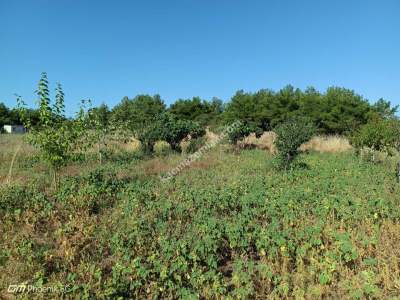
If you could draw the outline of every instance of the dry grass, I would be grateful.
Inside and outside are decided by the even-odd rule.
[[[313,151],[329,153],[339,153],[348,151],[352,149],[352,148],[349,142],[345,137],[339,136],[315,136],[308,142],[302,145],[300,148],[301,151],[313,150]],[[273,154],[276,153],[276,149],[274,143],[276,136],[275,132],[269,131],[264,133],[260,138],[256,138],[254,133],[245,138],[239,145],[242,148],[257,148],[265,150]]]
[[[134,138],[131,138],[127,143],[119,142],[111,142],[110,145],[111,146],[116,148],[116,150],[130,152],[135,152],[139,150],[141,146],[141,145],[140,141]]]
[[[309,150],[313,150],[318,152],[335,153],[339,153],[348,151],[352,149],[352,147],[349,142],[345,137],[335,135],[333,136],[317,136],[313,137],[310,141],[302,145],[300,148],[303,151]]]
[[[275,137],[276,139],[276,134],[271,131],[267,131],[269,132],[265,132],[258,138],[256,137],[254,133],[253,133],[248,136],[242,141],[238,143],[239,148],[249,149],[254,148],[265,150],[271,153],[276,153],[276,149],[274,143]]]
[[[219,135],[214,133],[208,129],[207,127],[205,136],[207,141],[208,142],[213,142],[219,139]]]
[[[207,142],[212,143],[217,140],[219,139],[219,135],[214,133],[215,132],[209,131],[211,130],[207,127],[206,129],[205,138]],[[180,142],[181,150],[182,148],[183,153],[187,153],[187,151],[186,151],[191,139],[190,135],[189,135]]]

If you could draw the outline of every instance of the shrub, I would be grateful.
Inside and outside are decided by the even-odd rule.
[[[167,142],[163,141],[157,141],[154,146],[154,151],[156,155],[164,156],[169,154],[170,152],[171,154],[171,147]]]
[[[153,153],[155,143],[159,140],[163,140],[169,143],[172,149],[179,152],[181,151],[180,144],[181,140],[189,135],[193,138],[196,138],[204,135],[206,130],[197,123],[192,121],[182,120],[177,119],[175,116],[169,113],[162,113],[155,122],[149,125],[138,133],[138,139],[141,141],[144,151],[148,153]]]
[[[361,149],[366,147],[373,151],[382,151],[392,156],[394,150],[400,151],[400,121],[395,119],[375,119],[362,126],[351,138],[351,142],[353,146],[357,149],[357,153],[361,153]]]
[[[187,153],[194,153],[196,152],[205,145],[206,142],[206,138],[204,137],[198,137],[200,138],[195,138],[190,140],[186,150]]]
[[[261,136],[263,132],[262,131],[261,129],[255,126],[249,125],[245,123],[241,122],[238,126],[234,126],[228,133],[228,139],[231,144],[236,145],[238,141],[240,141],[252,133],[255,133],[257,138]]]
[[[313,123],[306,119],[302,118],[293,118],[277,126],[274,131],[278,135],[274,142],[276,147],[278,151],[278,166],[286,169],[292,164],[297,157],[299,153],[299,147],[304,143],[308,141],[316,133],[316,129]]]

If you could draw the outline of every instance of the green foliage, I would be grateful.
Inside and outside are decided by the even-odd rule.
[[[168,112],[160,115],[157,118],[152,124],[150,124],[138,133],[138,138],[141,142],[144,148],[145,152],[152,153],[154,150],[154,145],[156,141],[161,140],[168,142],[173,150],[180,151],[180,143],[182,139],[190,135],[194,138],[200,137],[205,134],[205,130],[198,123],[190,121],[177,119],[175,116]]]
[[[110,125],[111,112],[110,111],[107,105],[103,103],[98,107],[91,108],[89,111],[89,113],[91,113],[97,121],[98,122],[98,126],[97,127],[104,129],[108,128]]]
[[[253,128],[242,122],[239,122],[241,123],[231,129],[228,133],[228,139],[231,144],[235,145],[237,142],[242,140],[251,133],[252,133],[252,129],[256,129],[253,127]]]
[[[306,142],[315,134],[316,130],[314,124],[308,120],[303,118],[293,118],[277,126],[274,130],[277,135],[274,143],[278,151],[278,158],[279,166],[287,169],[291,164],[295,160],[299,153],[299,149],[300,145]]]
[[[365,147],[369,148],[373,151],[383,151],[392,154],[394,150],[400,151],[400,121],[397,119],[385,119],[377,118],[362,126],[359,130],[355,132],[351,139],[352,145],[360,152],[361,149]]]
[[[300,116],[309,118],[317,127],[319,132],[325,134],[346,134],[353,131],[363,124],[367,123],[370,118],[377,114],[377,110],[382,110],[380,107],[384,106],[383,110],[393,114],[396,108],[390,108],[390,103],[379,104],[372,106],[363,98],[351,90],[335,87],[328,88],[326,93],[320,93],[313,88],[308,88],[304,92],[299,89],[295,89],[291,86],[287,86],[277,92],[269,90],[261,90],[255,93],[246,93],[242,91],[238,91],[232,98],[228,104],[222,116],[225,123],[231,123],[238,119],[249,126],[259,128],[259,130],[270,130],[293,116]]]
[[[180,99],[176,101],[170,106],[169,111],[179,119],[184,120],[196,121],[197,122],[204,126],[208,124],[214,124],[217,120],[223,110],[223,105],[221,99],[213,98],[211,102],[206,101],[202,100],[198,97],[194,97],[191,99],[185,99],[187,100]]]
[[[91,214],[97,214],[100,210],[111,207],[115,201],[116,195],[123,185],[123,181],[119,180],[114,172],[101,169],[97,169],[84,176],[68,177],[63,181],[56,194],[57,200],[65,205],[67,209],[73,211],[85,209]]]
[[[3,129],[4,124],[5,125],[23,125],[20,114],[18,109],[10,109],[6,107],[3,103],[0,103],[0,134]],[[39,119],[39,114],[38,110],[28,109],[26,111],[26,115],[28,115],[30,120],[31,120],[32,125],[34,126],[38,123]]]
[[[396,112],[398,111],[399,107],[399,105],[392,107],[390,101],[387,101],[382,98],[378,100],[372,107],[379,115],[381,118],[386,119],[391,119],[395,118]]]
[[[170,155],[172,151],[170,144],[167,144],[169,143],[163,141],[159,141],[159,142],[155,144],[154,149],[154,151],[155,155],[162,156],[167,156],[169,153]]]
[[[164,140],[170,144],[172,149],[175,150],[180,151],[180,144],[181,140],[189,135],[191,135],[193,139],[205,134],[205,130],[197,123],[190,121],[180,120],[172,116],[171,114],[166,113],[161,115],[157,121],[157,125],[159,134],[159,139]]]
[[[57,172],[64,166],[76,155],[76,151],[85,151],[92,141],[88,136],[90,126],[89,124],[91,120],[89,115],[85,112],[84,107],[85,103],[84,100],[75,120],[68,122],[65,120],[64,109],[64,95],[61,85],[57,85],[55,101],[52,107],[49,94],[48,82],[46,73],[42,73],[38,86],[37,94],[39,98],[38,102],[39,104],[39,122],[34,127],[25,107],[25,104],[19,96],[17,100],[21,117],[25,127],[29,129],[30,133],[27,137],[28,141],[39,150],[43,160],[48,163],[54,172],[54,179],[56,184]]]
[[[206,139],[203,135],[202,137],[194,138],[190,139],[189,143],[186,150],[187,153],[194,153],[196,152],[206,144]]]
[[[10,110],[4,105],[6,104],[0,103],[0,130],[2,130],[4,125],[11,123],[10,120]]]
[[[388,168],[382,165],[360,164],[351,153],[337,154],[312,153],[305,158],[311,169],[295,169],[289,173],[277,172],[271,168],[271,157],[261,150],[250,150],[237,155],[226,153],[221,156],[219,151],[208,153],[204,161],[221,160],[209,169],[193,168],[167,182],[160,182],[157,177],[140,171],[148,162],[132,170],[128,164],[111,163],[81,175],[65,177],[55,192],[41,192],[36,188],[8,187],[0,190],[0,272],[0,285],[7,286],[13,282],[25,282],[38,286],[61,286],[70,285],[67,293],[57,292],[51,295],[55,298],[126,298],[130,299],[153,298],[157,299],[194,298],[294,298],[306,295],[317,298],[386,298],[393,293],[398,271],[392,263],[398,256],[397,252],[400,212],[398,195],[400,187],[395,183]],[[154,159],[153,163],[168,163],[168,157]]]
[[[261,90],[255,94],[247,93],[241,90],[236,93],[228,104],[223,114],[223,118],[228,125],[238,120],[250,128],[259,128],[262,130],[266,130],[270,127],[271,119],[270,115],[271,111],[267,105],[274,99],[274,92],[267,90]],[[241,129],[245,131],[245,127]]]
[[[40,105],[37,125],[33,125],[26,109],[21,111],[31,131],[30,138],[42,157],[56,169],[74,160],[71,173],[79,171],[80,175],[64,177],[57,189],[48,191],[44,185],[30,186],[14,185],[0,188],[0,286],[24,282],[40,287],[70,285],[68,292],[54,292],[52,298],[119,299],[151,299],[292,298],[389,298],[395,294],[400,273],[397,267],[400,224],[399,185],[394,182],[391,170],[387,165],[364,164],[357,161],[352,153],[332,154],[312,153],[303,159],[311,168],[295,169],[290,173],[276,172],[272,167],[272,157],[262,150],[244,151],[238,155],[220,151],[205,153],[202,163],[165,182],[159,181],[158,170],[176,166],[176,155],[152,158],[142,163],[143,155],[137,152],[104,153],[104,165],[99,169],[86,159],[77,160],[72,158],[86,151],[96,138],[110,133],[107,108],[87,111],[83,105],[74,120],[66,120],[64,116],[64,95],[59,85],[53,106],[49,96],[47,79],[44,75],[39,84]],[[365,145],[383,150],[390,147],[398,148],[399,124],[395,118],[387,117],[362,125],[386,109],[371,110],[361,97],[348,90],[332,88],[325,95],[309,88],[305,93],[287,86],[279,92],[263,91],[253,94],[238,93],[224,114],[227,122],[242,121],[230,137],[235,143],[251,132],[260,133],[275,126],[278,136],[276,144],[283,166],[288,167],[299,154],[298,147],[315,133],[314,121],[322,132],[350,132],[361,126],[353,142],[358,148]],[[208,114],[201,101],[191,100],[175,107],[175,114],[165,111],[162,101],[146,96],[124,105],[138,118],[128,123],[131,132],[137,135],[149,152],[153,152],[156,141],[165,140],[178,151],[181,139],[191,134],[190,152],[195,151],[204,143],[204,127],[195,122]],[[38,161],[33,157],[23,158],[21,164],[27,168]],[[117,110],[123,123],[130,120],[121,107]],[[190,114],[185,107],[193,104],[202,112]],[[26,169],[29,179],[35,175],[32,169]]]
[[[7,213],[20,213],[25,210],[30,210],[39,211],[52,208],[52,206],[45,196],[43,194],[36,191],[35,187],[31,186],[26,186],[15,185],[11,186],[0,187],[0,215],[3,215]]]
[[[113,122],[120,125],[125,127],[134,133],[141,130],[154,122],[161,113],[165,112],[166,108],[164,103],[161,99],[159,95],[152,96],[146,95],[139,95],[132,99],[127,98],[129,97],[124,97],[120,103],[112,109],[111,117]]]

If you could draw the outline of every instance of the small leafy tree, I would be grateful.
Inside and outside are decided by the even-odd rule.
[[[393,107],[392,106],[390,101],[387,101],[382,98],[381,98],[372,106],[373,110],[377,112],[381,118],[386,119],[394,119],[396,118],[396,114],[399,108],[399,105],[397,105]]]
[[[246,137],[252,133],[255,133],[257,137],[261,136],[263,132],[260,128],[256,126],[248,125],[247,123],[241,122],[238,125],[233,127],[228,133],[228,139],[231,144],[235,145]]]
[[[136,131],[136,137],[141,143],[143,151],[147,154],[152,154],[154,151],[154,146],[158,139],[159,140],[160,133],[159,132],[159,128],[158,124],[154,123],[150,124],[145,127],[141,129]]]
[[[23,124],[29,131],[27,138],[29,143],[38,149],[42,158],[49,166],[53,173],[53,184],[57,186],[59,170],[80,150],[86,149],[88,142],[85,140],[88,118],[82,106],[74,121],[68,121],[65,117],[64,95],[61,84],[57,84],[55,100],[53,106],[51,103],[47,77],[47,73],[42,73],[36,93],[38,95],[39,113],[39,119],[36,125],[33,126],[25,104],[19,95],[17,98],[18,107]]]
[[[299,150],[300,145],[308,141],[315,134],[316,130],[314,124],[307,119],[301,118],[293,118],[277,126],[274,130],[277,135],[274,143],[278,151],[277,157],[279,167],[286,169],[293,163],[298,156]]]
[[[110,118],[110,112],[106,104],[101,104],[99,107],[90,109],[88,111],[88,115],[90,122],[91,127],[89,131],[91,134],[90,140],[96,143],[97,147],[98,160],[101,165],[102,159],[104,151],[104,148],[106,145],[107,136],[111,136],[110,135],[117,130],[111,126],[109,118]]]
[[[387,153],[388,155],[392,155],[395,150],[400,151],[400,121],[397,119],[386,119],[378,118],[371,121],[364,125],[352,136],[350,141],[355,148],[358,154],[361,154],[361,150],[364,148],[368,148],[372,151],[373,155],[373,162],[375,156],[373,151],[379,151]]]
[[[111,116],[113,123],[120,125],[127,128],[132,132],[143,130],[147,126],[155,121],[159,115],[163,113],[166,109],[165,105],[163,101],[159,95],[149,96],[151,95],[139,95],[132,99],[127,98],[129,97],[124,97],[121,102],[112,109]]]
[[[167,142],[171,145],[171,149],[179,152],[181,151],[180,144],[183,138],[187,137],[190,134],[192,138],[196,138],[205,135],[205,129],[197,123],[192,121],[186,120],[180,120],[170,113],[167,112],[159,115],[154,123],[150,124],[145,128],[137,132],[137,137],[141,142],[145,152],[152,153],[154,149],[154,145],[157,140],[163,140]]]

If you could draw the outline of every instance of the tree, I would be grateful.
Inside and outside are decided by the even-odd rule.
[[[372,152],[377,151],[381,151],[385,152],[390,155],[393,154],[393,150],[400,151],[400,121],[397,119],[388,119],[376,118],[359,128],[353,135],[350,140],[352,144],[360,155],[362,148],[366,147],[372,150]]]
[[[147,126],[140,131],[139,130],[138,138],[141,142],[144,148],[145,152],[150,153],[154,152],[154,145],[156,141],[161,140],[168,142],[173,150],[180,152],[180,143],[183,139],[189,135],[193,138],[199,137],[205,134],[204,128],[197,123],[192,121],[186,120],[180,120],[175,116],[168,112],[166,112],[158,116],[156,120],[152,123]]]
[[[10,123],[10,111],[6,106],[5,104],[1,103],[0,104],[0,133],[3,128],[3,126]]]
[[[37,124],[33,126],[31,117],[21,97],[17,97],[18,107],[24,127],[31,129],[27,137],[29,143],[38,149],[43,160],[48,163],[53,173],[53,183],[56,187],[58,180],[58,174],[60,169],[75,155],[77,150],[83,150],[87,145],[87,140],[84,138],[88,128],[88,118],[82,105],[78,113],[76,119],[71,122],[66,122],[64,111],[64,94],[61,85],[57,85],[55,101],[51,106],[50,94],[48,86],[47,74],[43,72],[40,79],[36,93],[38,96],[39,110],[38,108],[39,119]]]
[[[373,110],[377,112],[381,118],[386,119],[391,119],[395,118],[396,112],[398,111],[399,105],[392,107],[390,101],[387,101],[382,98],[381,98],[372,106]]]
[[[188,120],[195,121],[199,123],[204,126],[209,125],[214,125],[217,119],[222,112],[223,108],[222,101],[217,98],[213,98],[211,102],[206,101],[202,100],[198,97],[194,97],[191,99],[180,99],[178,100],[170,106],[169,111],[179,119],[184,120]]]
[[[257,127],[247,125],[246,123],[241,122],[238,125],[233,127],[228,133],[228,139],[231,144],[236,145],[238,141],[242,140],[253,132],[256,132],[257,132],[256,137],[257,136],[261,134],[256,131],[260,129]]]
[[[323,133],[330,134],[349,134],[355,131],[360,126],[367,123],[372,115],[372,110],[370,104],[362,97],[351,90],[337,87],[329,87],[324,95],[321,105],[321,121],[319,125]]]
[[[299,109],[299,102],[301,98],[302,94],[301,89],[294,89],[294,86],[288,85],[275,93],[267,102],[267,111],[269,115],[269,127],[273,128],[291,118]]]
[[[273,92],[268,90],[261,90],[255,94],[249,93],[245,93],[244,91],[240,90],[232,97],[231,102],[228,103],[223,114],[223,119],[226,124],[230,124],[237,121],[241,121],[244,125],[257,130],[258,131],[268,130],[270,126],[271,116],[271,112],[268,108],[268,103],[274,96]]]
[[[110,119],[111,115],[111,113],[107,105],[103,103],[98,107],[95,107],[90,109],[89,111],[98,121],[98,125],[103,128],[105,128],[109,126]]]
[[[295,112],[295,115],[299,116],[308,117],[312,123],[316,125],[318,129],[317,129],[320,133],[324,133],[324,129],[322,127],[324,113],[325,109],[325,100],[324,95],[312,87],[308,87],[301,95],[300,99],[298,101],[298,107],[299,105],[298,111]]]
[[[132,99],[127,98],[129,97],[124,97],[121,102],[121,103],[114,107],[112,111],[112,120],[117,124],[127,127],[130,131],[135,132],[144,128],[149,124],[153,123],[156,119],[161,113],[165,112],[166,108],[164,103],[161,99],[159,95],[152,96],[146,95],[139,95]]]
[[[303,118],[295,117],[283,123],[278,125],[274,130],[277,135],[274,143],[278,151],[278,157],[279,167],[286,169],[293,163],[298,156],[299,152],[299,147],[304,143],[308,141],[315,133],[316,129],[313,123],[307,118]]]

